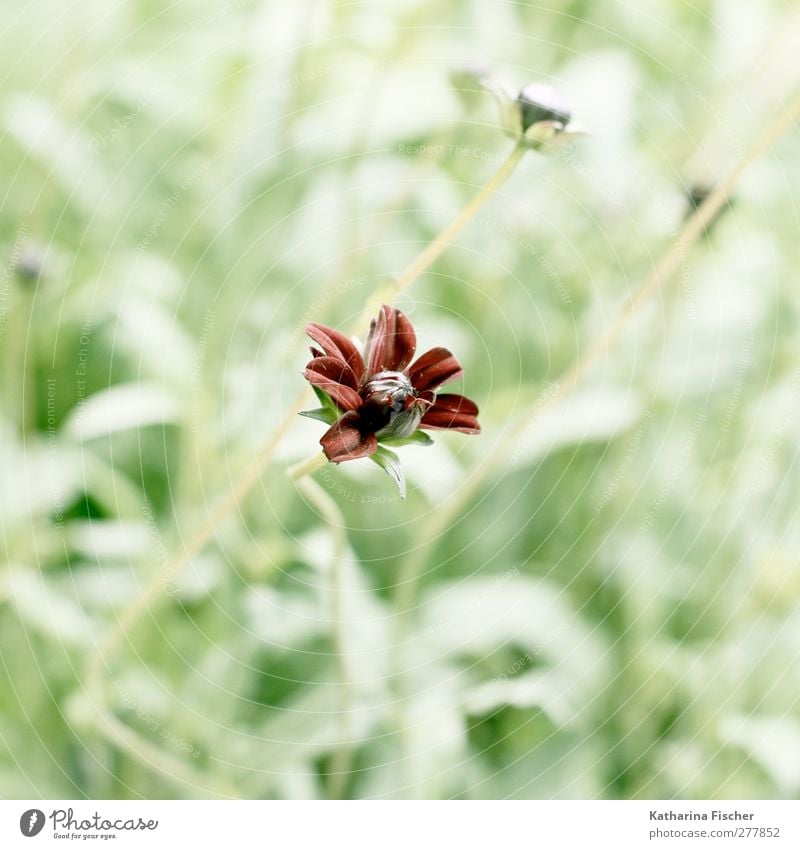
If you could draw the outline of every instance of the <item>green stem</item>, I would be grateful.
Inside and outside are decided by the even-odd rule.
[[[473,496],[484,480],[503,466],[504,461],[542,413],[568,394],[592,366],[606,353],[625,327],[638,315],[642,306],[650,301],[675,274],[690,249],[700,237],[716,214],[728,201],[741,178],[748,168],[800,119],[800,96],[785,110],[725,180],[714,189],[681,230],[675,241],[650,274],[632,294],[609,329],[595,341],[571,368],[556,383],[555,391],[550,386],[534,400],[526,413],[521,416],[509,435],[486,454],[477,468],[473,469],[456,494],[431,516],[420,532],[422,543],[410,552],[400,565],[395,596],[395,617],[394,650],[391,666],[396,694],[399,732],[402,740],[408,726],[405,707],[407,700],[404,651],[411,618],[420,583],[428,561],[438,541]]]
[[[35,347],[31,342],[35,296],[35,284],[13,285],[17,282],[12,279],[9,286],[9,300],[12,306],[9,310],[8,335],[6,353],[7,385],[11,394],[9,400],[18,413],[20,433],[29,433],[36,429],[37,411],[36,382],[34,353]]]
[[[451,222],[431,241],[408,267],[399,278],[380,290],[367,302],[356,330],[357,334],[363,333],[382,302],[395,300],[397,296],[409,288],[444,252],[453,242],[461,231],[508,180],[522,160],[527,150],[524,146],[518,145],[513,148],[491,179],[475,194],[471,200]]]
[[[202,550],[223,520],[234,511],[264,471],[285,431],[293,420],[287,418],[283,425],[277,428],[271,441],[265,444],[248,473],[238,481],[225,498],[211,513],[207,521],[195,535],[189,540],[181,553],[170,558],[167,567],[156,575],[144,589],[141,596],[121,614],[108,633],[101,641],[88,662],[86,674],[87,688],[92,696],[99,715],[103,721],[101,729],[109,735],[121,724],[104,705],[101,682],[115,654],[144,614],[151,611],[167,596],[165,589]],[[137,747],[129,743],[138,736],[131,730],[132,737],[113,732],[114,742],[138,757]],[[305,396],[297,403],[298,411]]]
[[[313,455],[307,459],[292,466],[287,470],[287,475],[290,479],[297,480],[312,474],[319,469],[328,464],[329,462],[323,451]]]
[[[306,403],[307,389],[303,388],[280,423],[268,438],[255,463],[234,485],[228,495],[212,513],[188,543],[182,555],[172,558],[173,563],[164,584],[186,567],[211,539],[220,523],[237,508],[258,480],[271,459],[277,446],[288,431],[296,416]],[[525,149],[518,146],[512,151],[496,173],[461,212],[411,264],[392,289],[395,295],[409,287],[444,251],[460,231],[506,181],[522,159]]]
[[[359,244],[368,246],[380,243],[385,233],[404,209],[407,202],[414,195],[417,183],[423,178],[418,176],[414,179],[400,185],[399,191],[377,210],[371,213],[366,236],[359,239],[354,235],[349,246],[345,252],[346,259],[335,280],[330,285],[326,294],[333,295],[341,285],[355,275],[358,269],[359,252],[358,248]],[[439,164],[441,157],[438,152],[450,148],[453,134],[452,127],[430,141],[425,152],[421,156],[419,165],[424,168],[424,174],[430,173]],[[354,217],[354,223],[360,223],[360,217]],[[326,303],[324,295],[321,300]]]
[[[433,513],[421,532],[422,544],[411,551],[399,567],[395,603],[399,626],[395,642],[399,654],[406,630],[408,615],[413,605],[427,561],[436,543],[486,478],[496,471],[541,414],[572,391],[587,371],[606,353],[625,327],[638,315],[643,305],[649,302],[672,278],[691,248],[705,231],[709,223],[728,201],[743,175],[758,158],[771,148],[800,118],[800,94],[779,116],[727,177],[710,194],[686,222],[673,243],[641,285],[633,292],[608,330],[588,347],[585,353],[556,382],[555,392],[550,388],[538,396],[512,429],[509,435],[488,452],[459,488],[457,493],[437,511]]]
[[[416,258],[399,279],[377,293],[368,303],[361,317],[357,332],[365,330],[381,302],[393,300],[415,282],[423,272],[439,258],[462,230],[505,183],[520,163],[527,149],[519,144],[511,152],[494,175],[450,223]],[[328,793],[330,798],[339,799],[346,785],[352,758],[349,727],[349,696],[350,686],[341,630],[340,603],[340,578],[335,578],[332,590],[334,602],[334,642],[340,662],[340,686],[342,694],[340,740],[331,763]],[[341,518],[341,512],[333,499],[315,482],[304,480],[301,487],[334,529]],[[314,456],[290,469],[289,477],[300,478],[316,470],[327,461],[323,454]]]
[[[26,319],[27,330],[23,364],[23,395],[22,399],[23,421],[23,431],[28,433],[36,430],[38,417],[36,361],[35,353],[37,348],[32,337],[35,326],[35,307],[36,289],[32,286],[28,296]]]
[[[298,486],[329,526],[334,544],[330,571],[331,581],[330,588],[331,600],[332,640],[338,671],[338,722],[337,739],[328,773],[327,795],[331,799],[342,798],[351,771],[352,761],[352,733],[350,720],[352,708],[352,684],[347,655],[344,622],[344,570],[346,550],[345,519],[336,501],[314,480],[306,476],[308,472],[294,476],[298,481]],[[312,462],[308,461],[304,465],[311,468]]]
[[[235,511],[259,479],[270,461],[278,445],[305,404],[308,391],[304,388],[273,432],[269,436],[252,466],[233,485],[227,495],[185,545],[182,552],[175,553],[169,559],[168,566],[148,584],[140,598],[125,611],[89,661],[86,677],[92,686],[97,687],[108,662],[143,615],[164,597],[164,590],[207,545],[222,522]],[[396,282],[390,286],[390,297],[395,297],[410,286],[434,262],[438,259],[459,233],[512,174],[524,155],[525,149],[517,145],[496,173],[476,194],[461,212],[419,255]],[[349,773],[350,754],[347,747],[339,746],[332,765],[330,793],[339,795]],[[324,465],[322,455],[315,456],[289,469],[289,476],[297,481]],[[104,710],[101,699],[96,706],[102,715]],[[368,319],[372,314],[365,311],[364,316]],[[379,302],[387,296],[381,292]],[[117,740],[124,746],[123,737]]]
[[[94,727],[110,742],[127,752],[146,767],[178,784],[191,788],[192,796],[212,797],[234,799],[239,798],[235,787],[225,781],[209,780],[209,776],[193,767],[183,759],[174,756],[149,741],[115,716],[105,704],[102,694],[99,679],[87,683],[86,693],[97,715],[94,719]]]

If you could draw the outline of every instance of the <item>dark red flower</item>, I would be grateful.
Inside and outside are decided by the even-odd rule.
[[[417,337],[408,318],[399,310],[383,304],[377,319],[372,321],[363,356],[349,339],[334,329],[312,322],[305,330],[318,347],[311,347],[312,358],[305,370],[305,378],[332,401],[339,416],[320,441],[327,459],[336,463],[371,456],[377,451],[379,441],[391,442],[409,438],[419,429],[449,429],[471,434],[480,433],[477,407],[471,400],[456,394],[436,394],[436,389],[462,375],[463,369],[449,350],[439,347],[431,349],[414,360]]]

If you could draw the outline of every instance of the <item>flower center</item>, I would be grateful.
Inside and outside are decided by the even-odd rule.
[[[358,412],[362,421],[371,432],[402,437],[409,435],[417,428],[425,407],[417,402],[417,395],[407,375],[394,371],[383,371],[374,375],[363,387],[361,393],[364,402]]]
[[[415,396],[414,390],[408,377],[401,372],[391,371],[383,371],[374,375],[364,386],[362,393],[365,403],[377,403],[393,412],[399,412],[406,408],[406,399],[410,396]]]

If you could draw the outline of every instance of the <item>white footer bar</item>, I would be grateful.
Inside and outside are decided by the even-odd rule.
[[[620,849],[650,847],[688,847],[797,849],[800,845],[800,803],[788,801],[691,802],[605,801],[407,801],[318,802],[312,801],[0,801],[0,843],[1,847],[80,844],[153,847],[223,846],[227,849],[238,847],[322,847],[326,849],[420,849],[437,847],[524,849],[593,847]]]

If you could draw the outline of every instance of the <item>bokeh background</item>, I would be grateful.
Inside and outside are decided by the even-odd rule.
[[[796,797],[800,789],[800,690],[798,214],[800,146],[793,130],[744,174],[731,204],[681,261],[679,272],[568,396],[545,410],[539,405],[674,241],[692,190],[714,185],[742,158],[796,89],[800,18],[790,2],[735,3],[436,0],[371,3],[322,0],[205,2],[5,1],[0,26],[0,356],[2,371],[0,414],[0,796],[16,798],[316,798],[516,798]],[[247,494],[218,522],[213,511],[248,473],[303,386],[305,321],[351,327],[368,301],[452,219],[510,151],[491,96],[452,80],[454,70],[483,61],[516,87],[535,80],[556,84],[590,134],[552,158],[532,153],[446,254],[399,299],[425,344],[450,346],[466,367],[460,390],[481,404],[483,435],[438,434],[435,447],[401,449],[410,487],[405,502],[376,466],[365,460],[316,474],[335,508],[326,516],[284,472],[317,449],[323,425],[298,417]],[[351,679],[343,691],[335,648],[331,576],[343,577],[339,623]],[[452,509],[482,461],[528,419],[531,426]],[[398,626],[398,575],[416,573],[409,606]],[[176,570],[194,534],[211,522],[212,540]],[[441,509],[454,517],[437,529]]]

